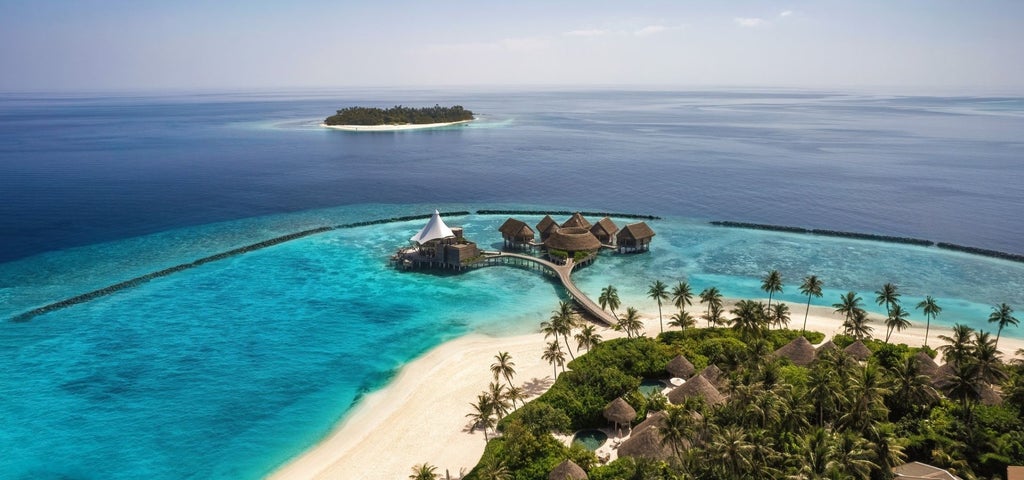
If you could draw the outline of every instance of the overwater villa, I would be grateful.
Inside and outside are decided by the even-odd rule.
[[[402,249],[391,259],[405,268],[418,267],[434,267],[449,268],[459,270],[471,264],[473,260],[480,257],[481,253],[476,243],[466,240],[463,236],[463,229],[459,227],[450,227],[441,219],[439,211],[435,211],[424,227],[415,235],[410,238],[411,246]]]

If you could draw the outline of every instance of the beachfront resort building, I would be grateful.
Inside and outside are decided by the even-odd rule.
[[[544,249],[548,258],[556,261],[572,258],[579,260],[583,258],[591,259],[601,248],[618,249],[620,253],[647,251],[654,233],[645,222],[630,224],[621,230],[607,215],[596,223],[592,224],[579,212],[575,212],[563,224],[558,224],[550,215],[546,215],[536,226],[536,230],[540,235],[540,243],[534,241],[534,231],[523,221],[510,217],[499,229],[504,239],[506,248],[540,247]]]
[[[392,259],[405,268],[420,267],[435,267],[450,268],[458,270],[466,266],[482,254],[476,244],[463,238],[463,229],[459,227],[449,227],[441,217],[439,211],[435,210],[425,226],[415,235],[410,238],[411,246],[401,249]]]

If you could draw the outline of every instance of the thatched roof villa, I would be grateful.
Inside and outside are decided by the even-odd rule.
[[[652,229],[644,222],[626,225],[616,234],[616,244],[620,253],[625,252],[643,252],[648,250],[651,240],[655,235]]]
[[[559,226],[550,215],[546,215],[536,226],[536,230],[539,234],[542,241],[546,240],[552,229],[560,227]]]
[[[592,226],[588,220],[579,212],[576,212],[565,222],[560,225],[561,228],[568,228],[572,227],[579,228],[583,228],[589,230]]]
[[[692,397],[703,398],[707,404],[712,406],[721,404],[725,402],[725,398],[711,382],[703,376],[698,375],[693,377],[685,383],[669,392],[668,397],[670,402],[677,405],[684,403],[687,398]]]
[[[614,245],[616,240],[616,234],[619,230],[618,226],[608,217],[606,216],[596,223],[590,228],[590,232],[603,244],[608,245]]]
[[[509,217],[499,229],[505,244],[505,248],[528,248],[534,240],[535,235],[534,230],[523,221]]]
[[[584,470],[577,464],[571,460],[566,459],[554,468],[550,473],[547,480],[588,480],[588,477]]]
[[[802,336],[798,336],[793,340],[775,351],[774,355],[781,358],[786,358],[796,365],[802,366],[806,366],[812,363],[816,357],[816,353],[815,349],[806,338]]]

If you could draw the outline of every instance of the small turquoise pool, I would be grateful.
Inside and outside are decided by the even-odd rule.
[[[578,443],[582,445],[590,451],[596,451],[608,438],[604,432],[597,430],[581,430],[574,435],[573,444]]]
[[[660,392],[665,388],[665,384],[661,381],[656,379],[644,379],[638,389],[644,396],[647,396],[654,392]]]

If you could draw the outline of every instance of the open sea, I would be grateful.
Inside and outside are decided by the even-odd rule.
[[[181,271],[114,294],[15,323],[11,318],[34,308],[219,252],[309,228],[441,211],[492,209],[597,210],[660,215],[649,223],[657,234],[648,255],[606,255],[574,276],[582,289],[595,297],[604,285],[615,284],[626,306],[656,309],[644,294],[650,281],[689,281],[696,291],[715,285],[728,297],[762,298],[760,276],[779,268],[786,286],[782,298],[800,303],[799,280],[810,273],[823,278],[827,292],[815,305],[831,305],[845,291],[856,290],[877,313],[872,292],[888,281],[898,284],[907,307],[932,294],[944,309],[936,324],[983,327],[993,304],[1005,302],[1024,310],[1024,264],[919,246],[710,226],[708,220],[728,220],[906,236],[1024,255],[1024,97],[913,97],[819,91],[421,91],[363,90],[131,96],[0,94],[0,443],[0,479],[259,479],[321,439],[364,394],[384,386],[405,363],[444,341],[475,331],[497,336],[534,331],[564,293],[544,275],[511,268],[484,268],[460,275],[405,273],[388,268],[388,257],[423,225],[420,220],[329,231]],[[318,121],[344,106],[424,106],[462,104],[480,118],[468,126],[425,131],[354,133],[320,129]],[[499,226],[506,216],[470,214],[446,219],[485,247],[500,245]],[[539,216],[519,216],[533,225]],[[1003,335],[1024,337],[1016,328]]]

